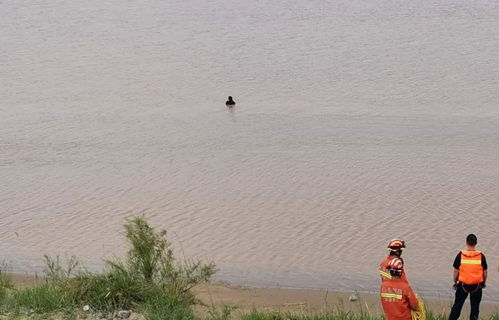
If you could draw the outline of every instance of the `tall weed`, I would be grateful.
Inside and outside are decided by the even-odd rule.
[[[205,264],[198,260],[190,261],[188,260],[179,262],[174,255],[169,242],[166,237],[166,230],[157,231],[152,228],[143,217],[137,217],[125,223],[126,236],[130,243],[131,247],[128,253],[128,259],[126,263],[129,269],[129,272],[140,275],[145,281],[163,286],[175,294],[183,294],[189,291],[194,286],[208,281],[215,272],[215,265],[211,263]]]
[[[8,264],[4,262],[0,262],[0,306],[2,305],[9,291],[10,290],[14,288],[13,282],[10,276],[7,272],[8,268]]]

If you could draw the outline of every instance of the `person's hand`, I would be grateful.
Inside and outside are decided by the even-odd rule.
[[[486,288],[486,285],[484,281],[481,285],[482,290],[484,288]]]
[[[458,284],[456,281],[452,286],[453,290],[456,290],[458,285]]]

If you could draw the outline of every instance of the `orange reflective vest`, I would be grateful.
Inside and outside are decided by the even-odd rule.
[[[482,283],[484,280],[483,276],[482,255],[481,251],[470,251],[462,250],[461,253],[461,263],[459,269],[459,282],[470,285]]]

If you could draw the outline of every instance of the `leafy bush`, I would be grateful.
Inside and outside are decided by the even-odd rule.
[[[181,314],[185,316],[185,306],[193,305],[196,301],[191,291],[192,286],[208,281],[215,271],[215,266],[211,264],[203,264],[199,261],[181,263],[176,260],[170,245],[166,238],[166,230],[155,231],[142,216],[128,221],[125,225],[126,237],[130,244],[130,248],[125,261],[106,261],[106,270],[100,274],[95,274],[87,272],[79,272],[74,278],[69,278],[77,263],[69,264],[74,267],[64,269],[57,266],[57,259],[50,259],[46,257],[46,261],[56,266],[51,268],[54,279],[65,286],[65,291],[69,293],[75,303],[88,304],[96,310],[109,311],[119,309],[136,309],[140,305],[145,305],[147,310],[156,310],[155,303],[160,300],[166,301],[166,306],[171,306],[174,301],[182,310]]]
[[[7,288],[13,288],[10,279],[0,268],[0,295],[3,311],[47,313],[74,309],[89,304],[93,310],[110,312],[120,309],[129,309],[142,310],[152,319],[192,320],[194,316],[191,307],[196,301],[191,289],[195,285],[208,281],[215,271],[214,264],[204,264],[199,261],[187,261],[179,262],[175,257],[166,236],[166,230],[155,231],[142,216],[128,221],[125,225],[126,237],[130,244],[130,248],[124,261],[106,261],[106,267],[102,273],[91,273],[82,268],[74,256],[68,259],[64,265],[59,257],[44,256],[46,280],[44,284],[29,288],[7,292]]]
[[[188,291],[195,285],[208,281],[215,272],[215,264],[204,264],[199,261],[188,261],[178,262],[174,256],[170,243],[166,240],[166,230],[156,231],[148,225],[147,221],[142,217],[136,217],[125,224],[126,235],[131,244],[131,248],[128,252],[127,266],[130,273],[137,274],[141,276],[145,281],[163,286],[168,289],[177,294],[182,294]]]

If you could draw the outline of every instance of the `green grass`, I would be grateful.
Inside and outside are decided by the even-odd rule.
[[[60,311],[65,311],[69,309],[73,309],[75,306],[67,294],[52,285],[47,283],[36,287],[17,290],[12,290],[8,296],[4,297],[3,302],[1,306],[3,310],[14,313],[48,313]]]
[[[153,294],[139,306],[139,310],[148,320],[191,320],[195,319],[193,310],[189,302],[167,292],[163,291],[158,292]]]
[[[339,311],[334,311],[323,313],[300,313],[278,312],[270,312],[254,310],[250,313],[242,315],[241,320],[381,320],[385,317],[378,317],[369,315],[368,313],[362,312],[355,313]]]

